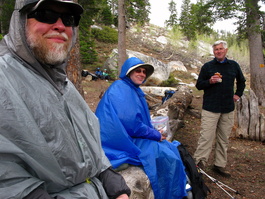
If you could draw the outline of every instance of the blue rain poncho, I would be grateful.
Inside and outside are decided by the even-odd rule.
[[[165,140],[160,143],[161,134],[151,126],[151,122],[150,115],[145,97],[145,95],[138,85],[135,85],[126,75],[127,71],[133,66],[144,62],[136,58],[130,58],[123,64],[120,76],[121,80],[116,80],[108,89],[99,103],[96,110],[96,114],[100,121],[102,146],[113,167],[116,168],[125,163],[142,166],[145,172],[150,180],[156,199],[182,199],[186,194],[185,188],[186,182],[186,176],[181,158],[177,149],[173,144]]]

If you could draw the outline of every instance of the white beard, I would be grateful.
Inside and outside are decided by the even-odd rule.
[[[51,65],[55,65],[63,63],[66,59],[68,55],[68,51],[65,46],[65,44],[53,43],[52,46],[52,50],[48,51],[45,56],[46,63]]]
[[[35,56],[41,63],[51,65],[59,65],[63,63],[67,58],[69,52],[71,48],[71,45],[63,43],[53,43],[50,45],[46,44],[45,38],[52,35],[60,35],[67,39],[68,40],[67,34],[63,33],[52,33],[54,34],[45,35],[44,38],[38,38],[34,36],[36,35],[30,34],[27,35],[27,40],[28,44],[32,51]]]

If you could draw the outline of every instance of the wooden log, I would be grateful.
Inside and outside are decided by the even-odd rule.
[[[167,107],[168,112],[167,114],[169,118],[170,129],[172,134],[172,138],[171,136],[172,139],[179,129],[183,128],[185,124],[184,121],[184,117],[186,112],[192,101],[193,97],[193,96],[190,90],[187,86],[183,85],[179,86],[178,86],[176,91],[170,99],[166,101],[163,105]]]
[[[249,103],[248,98],[244,95],[240,98],[242,99],[238,102],[236,107],[237,111],[237,118],[238,128],[236,130],[236,136],[246,139],[250,138],[249,137],[249,133],[248,131],[249,125],[249,116],[250,118],[249,109]]]
[[[249,137],[251,140],[255,140],[258,141],[259,139],[260,132],[259,131],[260,124],[259,123],[259,112],[258,99],[254,92],[251,90],[250,89],[249,98],[249,111],[250,115],[249,122]]]
[[[160,104],[161,96],[160,96],[155,97],[153,93],[152,97],[149,97],[152,95],[148,94],[146,96],[147,101],[151,110],[151,114],[154,116],[166,116],[166,114],[169,118],[170,129],[172,133],[172,139],[174,135],[179,129],[184,127],[184,116],[188,108],[190,107],[193,97],[191,90],[189,89],[187,85],[178,85],[180,86],[176,87],[175,92],[171,98],[170,98],[162,104],[161,102]],[[155,111],[151,108],[150,107],[155,107]],[[153,99],[159,99],[159,101],[155,100]]]
[[[264,114],[260,114],[260,141],[265,142],[265,118]]]
[[[254,92],[251,89],[248,96],[244,94],[241,98],[241,100],[237,103],[236,108],[236,115],[237,113],[236,121],[237,123],[236,136],[243,138],[252,140],[257,141],[265,141],[265,119],[264,115],[260,113],[258,101],[258,99]]]

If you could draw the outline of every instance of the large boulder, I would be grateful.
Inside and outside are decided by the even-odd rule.
[[[131,165],[126,169],[119,172],[124,178],[127,184],[131,190],[131,194],[130,199],[154,199],[154,196],[152,188],[149,180],[142,167],[134,166]]]
[[[153,57],[134,51],[128,50],[126,50],[126,53],[128,58],[132,57],[136,57],[140,59],[146,63],[148,63],[154,66],[155,70],[151,78],[153,78],[157,79],[158,83],[163,82],[161,81],[167,80],[171,71],[171,67],[166,64],[158,60]],[[104,68],[106,68],[113,72],[115,75],[116,73],[116,77],[118,77],[118,67],[117,62],[118,64],[118,49],[113,49],[113,50],[109,57],[104,64]]]
[[[187,69],[183,63],[184,62],[178,61],[172,61],[168,63],[169,67],[171,68],[171,72],[176,71],[180,71],[187,72],[188,70]]]

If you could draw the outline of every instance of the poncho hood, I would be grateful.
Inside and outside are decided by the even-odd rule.
[[[122,67],[121,72],[119,77],[122,79],[126,78],[131,71],[139,67],[145,68],[146,70],[146,79],[150,77],[153,73],[154,71],[154,67],[152,65],[145,63],[141,60],[140,59],[135,57],[130,57],[132,58],[127,59],[124,63]]]

